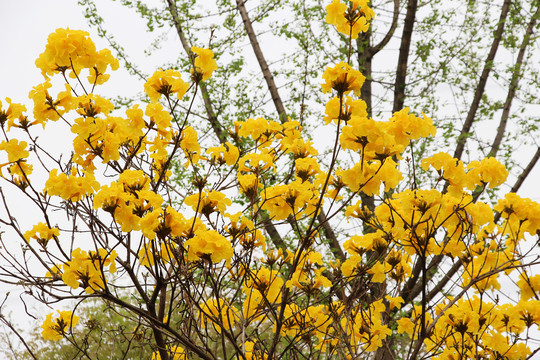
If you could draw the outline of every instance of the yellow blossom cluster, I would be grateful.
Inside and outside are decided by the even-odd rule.
[[[12,99],[6,97],[7,107],[6,109],[0,100],[0,128],[4,128],[7,121],[9,130],[13,125],[15,120],[24,121],[25,117],[23,114],[26,110],[26,108],[23,104],[12,103]]]
[[[43,329],[42,333],[42,337],[46,340],[51,340],[56,341],[60,340],[67,334],[71,331],[73,326],[77,325],[80,317],[73,315],[72,311],[62,311],[58,310],[59,316],[53,320],[53,313],[48,314],[46,318],[41,327]]]
[[[48,37],[45,51],[41,54],[36,61],[36,66],[41,70],[43,75],[47,77],[59,73],[63,73],[68,70],[71,77],[75,78],[80,76],[82,70],[88,69],[90,73],[88,77],[89,84],[97,84],[101,85],[109,79],[110,75],[105,73],[109,67],[113,70],[118,69],[119,65],[118,60],[114,58],[108,49],[97,51],[95,46],[88,33],[80,30],[72,30],[68,29],[58,29]]]
[[[226,330],[231,329],[235,323],[239,321],[239,311],[233,306],[229,304],[223,299],[210,299],[201,304],[199,312],[199,321],[202,327],[206,327],[212,325],[219,334],[222,330],[221,327]]]
[[[85,251],[78,248],[72,251],[71,256],[71,260],[65,262],[60,266],[56,265],[53,270],[46,275],[53,278],[60,277],[64,283],[73,289],[78,289],[81,285],[89,295],[97,291],[104,291],[106,287],[106,281],[104,271],[107,266],[110,273],[115,273],[117,269],[115,260],[117,256],[115,249],[109,252],[102,248],[97,251]]]
[[[152,102],[157,102],[162,94],[164,96],[168,99],[171,94],[175,94],[180,100],[184,96],[190,85],[182,80],[180,72],[173,70],[158,70],[147,80],[144,86],[145,91]]]
[[[274,306],[275,304],[280,302],[284,283],[277,271],[264,267],[251,272],[249,277],[247,277],[242,290],[245,295],[245,300],[243,306],[243,310],[244,318],[250,322],[257,319],[262,319],[263,309]]]
[[[167,351],[170,360],[188,360],[188,355],[186,351],[183,347],[176,345],[172,345],[174,346],[168,346],[166,351]],[[160,360],[162,359],[160,355],[159,351],[155,351],[152,355],[152,356],[151,360]]]
[[[373,18],[374,14],[373,10],[368,6],[369,0],[355,0],[347,1],[344,3],[339,0],[333,0],[331,4],[327,5],[326,10],[327,10],[326,21],[328,24],[336,26],[337,31],[351,37],[353,39],[357,39],[359,32],[367,32],[369,28],[369,21]]]
[[[24,236],[27,241],[33,239],[37,240],[40,244],[46,245],[48,241],[54,238],[59,236],[60,232],[59,228],[50,228],[46,223],[40,222],[34,226],[31,230],[25,232]]]
[[[215,230],[206,230],[202,229],[194,232],[194,236],[185,242],[184,245],[188,250],[187,256],[187,260],[191,261],[195,261],[200,259],[205,260],[209,260],[213,263],[218,263],[224,260],[229,264],[233,255],[233,249],[229,240]]]
[[[0,151],[3,151],[7,153],[7,162],[0,165],[0,176],[4,177],[1,171],[2,167],[8,166],[8,171],[14,183],[18,185],[21,188],[25,188],[28,184],[28,176],[33,172],[33,166],[26,161],[29,155],[29,151],[27,149],[28,143],[24,141],[19,141],[16,139],[11,139],[8,141],[0,141]]]
[[[58,196],[65,200],[76,202],[94,193],[100,186],[99,182],[95,180],[94,174],[90,172],[88,173],[77,174],[76,169],[72,169],[71,174],[67,175],[63,173],[58,174],[58,169],[53,169],[49,174],[49,178],[45,185],[45,193],[51,196]]]
[[[443,360],[459,358],[502,358],[515,360],[527,358],[531,353],[531,349],[527,344],[512,340],[515,336],[540,323],[540,314],[538,310],[538,300],[526,302],[520,302],[514,305],[510,304],[497,304],[483,300],[477,296],[469,298],[462,298],[455,302],[451,297],[446,302],[439,304],[434,314],[438,318],[438,322],[433,322],[433,318],[429,316],[429,322],[432,334],[426,343],[427,349],[435,354],[434,359]],[[416,307],[411,318],[403,318],[399,323],[398,332],[405,332],[412,336],[417,331],[420,308]],[[445,344],[442,351],[437,351],[441,343]],[[448,302],[454,302],[452,306]]]
[[[201,81],[205,81],[209,79],[214,71],[218,68],[216,61],[214,58],[214,53],[209,49],[200,48],[195,46],[191,48],[192,52],[197,55],[194,61],[194,68],[191,69],[191,72],[196,82]]]

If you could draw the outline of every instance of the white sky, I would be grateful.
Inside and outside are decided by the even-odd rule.
[[[28,104],[27,96],[32,87],[43,81],[40,72],[35,66],[35,60],[44,49],[48,35],[58,28],[67,28],[84,30],[89,32],[98,49],[108,47],[107,42],[99,37],[88,25],[83,15],[83,10],[76,0],[0,0],[0,100],[9,97],[15,102]],[[134,12],[110,0],[96,0],[95,3],[105,20],[106,26],[113,34],[146,73],[151,73],[158,63],[166,62],[166,58],[180,53],[175,37],[171,36],[177,51],[165,50],[159,51],[150,57],[144,55],[144,51],[153,39],[154,34],[147,34],[144,24]],[[104,95],[116,95],[121,92],[126,95],[135,94],[143,90],[142,85],[133,79],[122,69],[112,73],[110,81],[98,91]],[[145,2],[150,3],[160,2],[151,0]]]
[[[0,62],[0,98],[11,97],[14,102],[24,102],[30,89],[35,85],[42,81],[41,73],[34,65],[35,60],[44,49],[48,34],[61,27],[79,28],[84,30],[88,30],[82,11],[77,6],[75,0],[0,0],[0,47],[1,51]]]

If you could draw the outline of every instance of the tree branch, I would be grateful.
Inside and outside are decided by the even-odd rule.
[[[540,16],[540,5],[538,5],[536,11],[533,15],[530,20],[524,37],[520,46],[518,56],[516,60],[516,63],[513,69],[512,76],[507,95],[496,136],[492,144],[491,149],[488,155],[489,156],[495,157],[499,149],[504,136],[508,120],[510,113],[511,105],[518,87],[518,83],[521,76],[521,69],[523,64],[525,52],[530,43],[531,36],[537,21]]]
[[[497,52],[503,33],[510,6],[511,0],[505,0],[502,7],[498,25],[496,30],[494,36],[490,51],[484,63],[484,67],[479,81],[476,87],[474,97],[469,109],[466,119],[461,130],[453,157],[457,159],[461,159],[470,129],[473,123],[483,94],[484,94],[486,83],[493,66],[493,61]]]
[[[540,147],[538,147],[537,150],[527,166],[521,173],[510,191],[510,192],[517,193],[524,181],[528,176],[538,161],[540,157]]]
[[[208,117],[211,126],[220,143],[225,143],[227,137],[227,133],[218,120],[213,107],[206,84],[202,81],[199,84],[204,104]],[[173,22],[182,45],[187,55],[192,58],[193,54],[181,26],[176,5],[174,0],[167,0],[168,8],[173,20]]]
[[[253,50],[265,79],[273,101],[279,116],[281,123],[287,120],[286,112],[280,97],[272,75],[261,49],[247,12],[244,5],[245,1],[243,0],[236,0],[237,8],[240,13],[242,20]]]
[[[376,46],[370,47],[369,51],[371,56],[372,57],[380,51],[386,46],[393,36],[397,27],[399,16],[399,0],[394,0],[393,16],[391,25],[388,31],[385,36]],[[370,29],[371,31],[371,26]]]
[[[320,211],[318,215],[318,219],[324,230],[325,231],[325,235],[330,242],[331,250],[335,257],[341,261],[341,262],[345,261],[346,257],[344,252],[340,244],[334,231],[330,225],[324,212],[325,211]]]
[[[404,25],[399,53],[397,69],[396,70],[396,77],[394,87],[394,96],[393,113],[402,109],[404,104],[408,59],[415,20],[415,16],[417,11],[418,0],[409,0],[407,6],[407,10]]]

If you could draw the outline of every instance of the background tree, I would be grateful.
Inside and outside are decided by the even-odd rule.
[[[77,307],[77,313],[83,320],[80,327],[75,328],[72,335],[76,344],[84,342],[87,347],[87,353],[96,355],[104,359],[130,359],[137,360],[150,359],[153,352],[150,335],[144,332],[144,328],[138,319],[133,319],[131,313],[113,308],[109,304],[90,299]],[[0,338],[3,346],[0,350],[3,359],[54,359],[63,360],[84,359],[88,358],[77,346],[68,341],[55,342],[43,339],[41,332],[43,330],[37,322],[31,330],[21,328],[21,324],[14,322],[6,325],[7,317],[3,317],[4,330]],[[20,346],[20,342],[16,338],[15,333],[24,334],[26,343],[28,347]],[[11,318],[17,319],[21,317],[16,317],[11,314]],[[9,327],[16,327],[14,331]]]

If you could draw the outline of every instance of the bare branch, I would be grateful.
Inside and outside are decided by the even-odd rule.
[[[205,83],[201,81],[199,85],[201,93],[210,124],[216,136],[221,143],[225,143],[227,137],[227,133],[218,120],[214,110],[212,101]],[[174,0],[167,0],[168,8],[173,20],[174,25],[183,48],[187,55],[191,59],[193,58],[193,54],[183,31],[180,20],[178,17],[178,12]]]
[[[521,71],[526,50],[530,44],[530,40],[537,21],[540,16],[540,3],[537,7],[536,11],[531,18],[519,49],[519,52],[513,69],[511,81],[509,86],[506,100],[503,107],[503,111],[497,132],[488,155],[494,157],[496,156],[506,131],[505,131],[510,113],[512,102],[515,97],[521,75]]]
[[[394,103],[392,113],[402,109],[404,104],[408,60],[416,15],[418,2],[417,0],[409,0],[407,6],[407,10],[404,25],[399,53],[398,62],[396,72],[396,77],[394,87]]]
[[[498,25],[494,35],[490,51],[484,63],[482,74],[476,87],[474,97],[469,109],[466,119],[461,130],[453,157],[457,159],[461,159],[470,129],[473,123],[483,94],[484,94],[485,88],[488,78],[493,66],[493,62],[499,46],[504,30],[508,14],[510,8],[511,0],[505,0],[502,7]]]
[[[236,0],[237,8],[240,13],[242,20],[253,50],[265,79],[273,101],[279,116],[281,123],[287,120],[286,112],[284,107],[273,77],[261,49],[248,14],[244,5],[245,1],[243,0]]]

